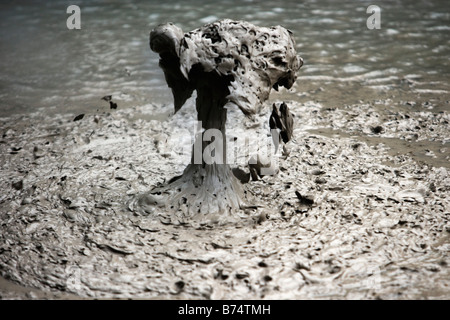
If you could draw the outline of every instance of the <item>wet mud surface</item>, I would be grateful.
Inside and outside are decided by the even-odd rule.
[[[77,115],[47,115],[38,113],[0,119],[1,172],[0,177],[0,272],[2,278],[0,292],[3,299],[65,298],[270,299],[450,299],[450,235],[449,114],[445,111],[420,111],[406,105],[404,110],[388,108],[389,101],[361,103],[339,108],[329,108],[316,101],[303,98],[304,102],[286,101],[295,117],[294,139],[287,145],[288,149],[275,155],[278,173],[244,185],[263,205],[245,219],[229,225],[178,225],[134,214],[125,205],[131,197],[181,173],[189,161],[191,138],[174,134],[175,128],[190,130],[195,117],[193,102],[166,120],[172,106],[150,104],[134,108],[97,111],[74,121]],[[236,111],[230,112],[227,131],[239,139],[241,132],[269,135],[267,111],[250,124]]]

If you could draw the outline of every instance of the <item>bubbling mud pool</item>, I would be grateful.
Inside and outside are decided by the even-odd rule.
[[[133,1],[128,2],[80,1],[82,30],[72,31],[65,28],[67,2],[63,1],[41,1],[0,3],[0,57],[0,273],[0,295],[2,299],[66,298],[265,299],[449,299],[449,138],[449,3],[438,1],[382,2],[380,30],[368,30],[366,25],[368,1],[348,2],[323,1],[245,2],[232,6],[229,1],[191,1],[187,2]],[[272,94],[273,101],[286,101],[295,116],[294,140],[289,144],[290,155],[277,154],[278,174],[245,184],[263,205],[248,220],[221,226],[179,225],[132,214],[125,206],[129,198],[181,173],[189,161],[191,137],[174,135],[173,127],[192,132],[195,111],[192,103],[172,117],[171,97],[156,57],[148,48],[148,32],[160,23],[173,21],[187,31],[221,18],[241,19],[263,26],[281,24],[294,32],[298,52],[306,61],[292,91]],[[271,101],[254,123],[245,123],[233,110],[229,111],[230,138],[267,134]],[[110,111],[100,97],[111,94],[119,109]]]
[[[195,105],[192,101],[179,112],[165,121],[136,119],[136,114],[156,114],[166,112],[165,107],[155,104],[125,109],[99,111],[74,122],[74,115],[47,116],[37,113],[1,119],[1,187],[3,191],[0,200],[0,273],[7,280],[31,290],[0,290],[3,298],[28,298],[45,297],[66,298],[263,299],[382,299],[449,298],[449,256],[450,234],[448,193],[450,188],[449,167],[438,165],[448,161],[448,113],[416,112],[412,110],[390,115],[371,103],[339,109],[329,109],[316,102],[287,102],[295,116],[294,140],[288,144],[290,152],[286,159],[280,152],[273,157],[278,165],[278,174],[245,184],[263,205],[252,219],[224,226],[180,225],[132,214],[125,206],[128,198],[180,173],[189,160],[166,145],[180,145],[183,141],[170,139],[170,128],[178,126],[189,129]],[[382,141],[390,139],[404,141],[405,127],[414,126],[420,117],[422,124],[435,130],[416,129],[417,138],[406,142],[413,144],[432,139],[441,146],[421,160]],[[237,110],[229,115],[230,131],[238,140],[242,132],[268,133],[268,114],[259,115],[251,127],[237,120]]]

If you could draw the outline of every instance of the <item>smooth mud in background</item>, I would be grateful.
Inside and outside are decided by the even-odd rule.
[[[23,6],[2,5],[1,57],[0,182],[0,298],[4,299],[147,298],[188,299],[450,299],[450,182],[448,61],[448,4],[417,1],[381,4],[381,30],[368,30],[366,25],[368,3],[343,2],[336,11],[333,2],[268,4],[230,6],[226,0],[207,4],[165,4],[150,2],[119,4],[113,10],[96,1],[81,8],[82,28],[77,34],[65,29],[65,3],[37,1]],[[174,21],[187,31],[220,18],[242,19],[264,26],[281,24],[293,31],[299,53],[305,60],[293,89],[273,94],[253,123],[243,119],[238,108],[228,110],[227,139],[238,141],[246,136],[265,136],[271,141],[269,119],[272,103],[284,101],[295,116],[293,139],[273,157],[277,174],[244,184],[261,204],[247,219],[222,226],[175,224],[132,213],[126,205],[130,198],[180,174],[190,161],[192,137],[177,133],[193,131],[196,122],[194,97],[174,116],[170,91],[158,66],[158,57],[148,49],[148,32],[161,22]],[[110,94],[118,108],[114,109],[100,98]],[[247,178],[251,173],[240,157],[238,166]]]

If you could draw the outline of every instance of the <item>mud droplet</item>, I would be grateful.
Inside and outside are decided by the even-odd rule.
[[[259,262],[258,265],[259,267],[263,267],[264,268],[269,266],[263,261]]]
[[[23,187],[23,180],[22,180],[12,183],[12,187],[17,190],[21,190]]]
[[[175,284],[177,290],[179,291],[183,290],[183,289],[185,286],[185,282],[181,280],[179,282],[178,280]]]
[[[78,121],[82,119],[83,119],[85,114],[79,114],[81,115],[77,115],[73,120],[74,121]]]
[[[242,272],[244,273],[236,273],[235,277],[240,280],[247,278],[250,275],[246,272]]]
[[[117,109],[117,103],[116,103],[112,101],[110,101],[110,109]]]
[[[371,129],[372,133],[377,134],[381,133],[383,131],[383,127],[381,126],[375,126],[377,127],[372,127]]]
[[[303,196],[297,191],[295,191],[295,193],[301,204],[307,205],[311,205],[314,204],[314,201],[312,197],[310,196]]]
[[[272,281],[272,277],[268,275],[265,275],[263,278],[264,281],[267,282],[268,282]]]
[[[320,178],[322,177],[318,178],[315,179],[315,183],[320,184],[324,184],[328,181],[324,178]]]

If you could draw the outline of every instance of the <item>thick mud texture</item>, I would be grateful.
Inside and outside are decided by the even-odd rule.
[[[450,299],[450,241],[449,113],[417,112],[412,108],[396,112],[383,107],[383,102],[354,105],[336,109],[325,108],[316,102],[286,102],[295,116],[294,139],[272,157],[276,174],[247,182],[245,186],[259,201],[260,205],[247,220],[220,226],[169,223],[152,217],[133,214],[126,206],[130,198],[180,174],[189,162],[192,138],[184,133],[194,128],[194,102],[189,103],[175,115],[164,119],[173,106],[150,105],[86,114],[82,117],[75,115],[47,116],[41,113],[0,119],[1,176],[0,183],[0,275],[14,285],[2,285],[1,294],[4,299],[61,298],[268,299]],[[229,110],[229,140],[239,140],[244,133],[250,137],[260,135],[270,140],[268,103],[263,114],[257,116],[254,122],[242,121],[239,110]],[[243,175],[249,177],[245,159],[238,164]],[[427,151],[423,155],[411,152],[422,143]]]

